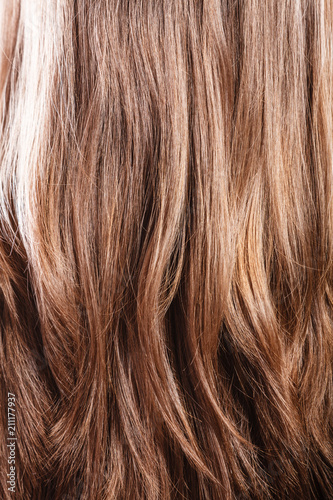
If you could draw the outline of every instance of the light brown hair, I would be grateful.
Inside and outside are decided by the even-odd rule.
[[[1,499],[14,498],[8,489],[7,392],[16,396],[16,499],[63,500],[200,499],[204,500],[287,499],[332,499],[333,168],[333,105],[332,0],[5,0],[3,4],[2,29],[0,157],[0,439]]]

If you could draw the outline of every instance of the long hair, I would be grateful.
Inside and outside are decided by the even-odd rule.
[[[2,1],[0,94],[0,494],[2,499],[63,500],[162,500],[332,499],[333,331],[333,8],[332,0],[6,0]]]

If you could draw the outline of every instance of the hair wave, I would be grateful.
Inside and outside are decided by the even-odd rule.
[[[1,499],[11,498],[7,483],[7,392],[17,397],[16,498],[39,500],[184,499],[220,500],[333,498],[332,478],[333,242],[333,9],[332,0],[79,0],[4,0],[2,7],[2,51],[0,81],[0,431]]]

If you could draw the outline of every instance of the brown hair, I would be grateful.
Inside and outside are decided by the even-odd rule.
[[[1,499],[13,498],[8,486],[9,462],[7,400],[15,401],[15,499],[64,500],[194,499],[213,500],[333,498],[332,475],[333,192],[333,8],[331,0],[46,0],[4,0],[2,22],[0,174],[0,435]]]

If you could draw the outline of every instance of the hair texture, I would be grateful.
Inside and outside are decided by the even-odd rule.
[[[0,95],[0,495],[3,500],[14,498],[8,487],[7,397],[16,394],[16,498],[24,500],[162,500],[333,499],[332,410],[333,406],[333,1],[321,0],[3,0],[2,8]]]

